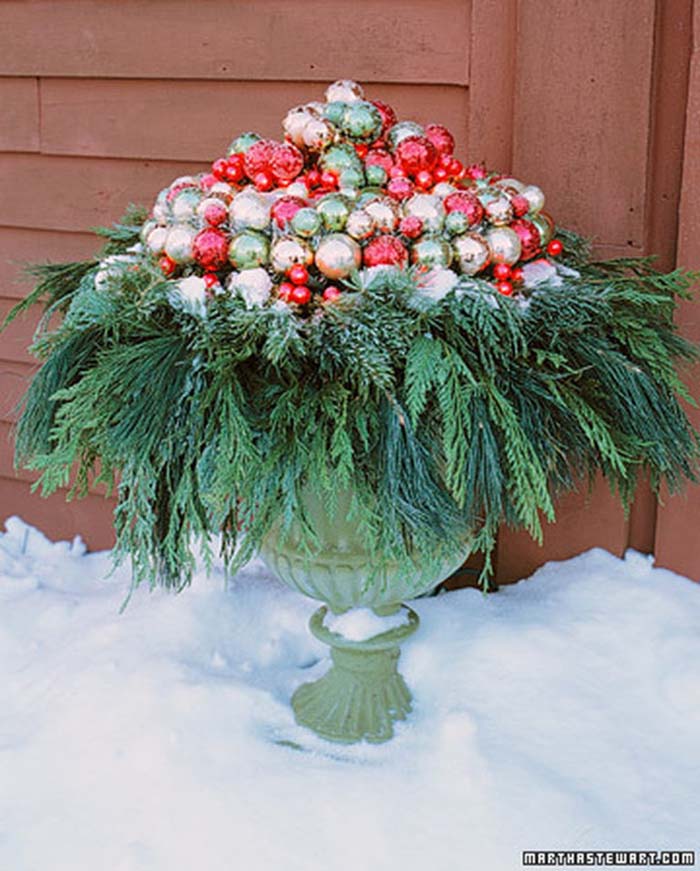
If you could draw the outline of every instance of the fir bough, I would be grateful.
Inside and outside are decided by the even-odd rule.
[[[332,515],[338,491],[352,490],[359,529],[378,566],[386,560],[410,563],[418,555],[439,562],[469,538],[489,556],[502,521],[541,537],[541,518],[553,519],[555,496],[601,471],[626,503],[632,498],[639,471],[647,471],[656,490],[664,480],[673,491],[686,479],[697,480],[699,441],[678,400],[690,399],[677,370],[697,353],[675,330],[672,319],[677,297],[686,294],[695,276],[678,271],[662,276],[645,259],[591,263],[584,240],[563,231],[570,270],[559,283],[543,282],[519,298],[502,298],[488,282],[465,277],[442,299],[434,303],[419,289],[417,275],[385,269],[353,277],[355,291],[303,320],[285,305],[248,309],[242,299],[225,295],[211,300],[204,315],[172,307],[168,284],[154,267],[120,258],[136,240],[142,215],[133,213],[106,236],[109,268],[99,261],[37,267],[38,288],[9,318],[42,299],[49,314],[61,310],[61,325],[50,329],[45,318],[32,349],[43,362],[27,393],[17,432],[17,462],[40,472],[39,485],[46,494],[67,486],[80,496],[97,480],[116,483],[117,560],[131,555],[135,580],[181,589],[192,578],[192,541],[208,544],[220,533],[224,558],[232,570],[249,558],[272,528],[287,535],[293,523],[302,529],[302,546],[313,552],[316,538],[304,511],[304,492],[316,492]]]

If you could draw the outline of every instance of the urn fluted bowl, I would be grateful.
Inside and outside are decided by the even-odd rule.
[[[292,705],[297,721],[327,739],[344,743],[360,741],[381,742],[392,738],[394,721],[405,719],[411,708],[411,695],[397,668],[400,643],[418,628],[418,614],[402,602],[428,592],[463,564],[469,552],[469,544],[436,567],[434,560],[416,558],[414,567],[408,570],[397,563],[374,564],[352,515],[352,492],[342,492],[338,497],[336,510],[330,516],[318,497],[311,493],[304,495],[304,509],[318,539],[318,547],[310,555],[301,545],[301,530],[298,523],[293,524],[290,533],[284,537],[275,529],[265,538],[260,555],[276,575],[288,586],[325,604],[315,612],[310,621],[311,633],[331,647],[332,666],[321,679],[298,687],[292,699]],[[373,625],[380,630],[370,637],[348,638],[326,626],[325,621],[329,611],[337,615],[360,607],[374,611]],[[386,619],[387,628],[382,630],[378,618]],[[400,611],[406,619],[399,620]]]

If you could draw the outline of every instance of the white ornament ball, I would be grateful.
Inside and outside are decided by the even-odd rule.
[[[193,244],[196,233],[194,228],[176,225],[169,229],[165,243],[164,249],[166,255],[172,259],[175,263],[182,264],[189,263],[194,259],[193,254]]]
[[[283,238],[273,243],[270,253],[270,261],[273,268],[276,272],[285,273],[292,265],[301,264],[307,266],[313,262],[313,254],[307,245],[303,244],[300,240],[293,238]]]
[[[512,265],[517,262],[521,254],[521,243],[517,233],[508,227],[494,227],[486,232],[486,238],[493,262],[504,263],[508,265]]]
[[[160,256],[164,251],[168,233],[168,229],[165,227],[154,227],[146,238],[145,243],[148,250],[153,256]]]
[[[423,227],[424,231],[435,233],[440,231],[444,223],[445,211],[442,201],[439,196],[432,194],[415,194],[406,201],[403,210],[405,215],[419,218],[423,223]]]
[[[266,230],[270,223],[270,204],[266,197],[255,191],[245,190],[233,196],[229,209],[230,221],[235,229],[243,229],[247,228],[259,230]]]
[[[381,233],[392,233],[398,225],[399,220],[396,208],[392,202],[386,199],[379,199],[370,202],[362,208],[370,216],[374,223],[374,228]]]
[[[539,212],[543,209],[545,202],[545,197],[543,191],[538,187],[534,185],[529,185],[522,190],[521,194],[528,202],[530,206],[530,212],[535,213]]]
[[[231,275],[228,282],[228,287],[231,292],[243,298],[247,308],[262,307],[270,298],[272,286],[272,280],[265,268],[251,268]]]
[[[292,143],[298,147],[303,147],[304,144],[303,133],[306,124],[315,117],[303,106],[299,106],[290,110],[283,120],[282,124],[285,135]]]
[[[447,182],[441,182],[433,187],[432,192],[435,195],[443,199],[456,191],[458,189],[455,186]]]
[[[352,271],[359,268],[361,261],[361,249],[358,243],[348,235],[336,233],[324,237],[319,244],[315,256],[315,262],[318,269],[327,277],[335,280],[347,277]]]
[[[315,151],[320,151],[330,144],[333,139],[334,135],[332,127],[326,122],[319,119],[311,118],[306,124],[303,129],[302,137],[304,146],[310,150]]]
[[[325,97],[327,102],[344,102],[348,103],[360,101],[364,99],[364,92],[362,86],[355,82],[350,80],[339,80],[330,85],[326,90]]]

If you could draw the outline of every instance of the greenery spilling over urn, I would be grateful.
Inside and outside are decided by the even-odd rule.
[[[293,108],[283,120],[284,142],[248,133],[238,136],[207,173],[177,179],[159,194],[149,213],[135,208],[110,230],[99,260],[36,267],[37,289],[10,316],[42,299],[47,313],[32,350],[43,363],[27,393],[17,433],[17,462],[40,471],[45,494],[66,486],[80,496],[96,481],[116,487],[117,559],[131,556],[134,580],[180,589],[191,580],[195,538],[208,556],[214,537],[232,572],[272,540],[290,543],[309,564],[330,543],[318,534],[319,516],[352,523],[354,547],[366,554],[364,590],[386,582],[386,570],[435,584],[467,549],[484,551],[486,578],[498,527],[504,522],[540,536],[542,519],[555,519],[554,497],[600,471],[628,503],[642,470],[656,489],[665,481],[672,490],[697,474],[698,440],[679,402],[688,398],[677,368],[696,352],[673,328],[674,307],[695,277],[679,271],[660,275],[646,258],[593,262],[583,239],[554,225],[539,188],[457,160],[448,129],[397,120],[389,105],[366,99],[358,84],[339,81],[328,88],[325,101]]]

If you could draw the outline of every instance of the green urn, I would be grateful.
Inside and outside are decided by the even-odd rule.
[[[431,590],[464,562],[469,552],[469,545],[437,568],[434,563],[422,567],[418,559],[412,572],[396,564],[373,565],[370,555],[364,547],[358,526],[351,516],[352,493],[339,495],[337,509],[331,518],[318,497],[307,493],[303,506],[318,538],[318,547],[312,555],[302,548],[300,527],[293,524],[289,534],[282,537],[276,529],[265,538],[260,552],[263,560],[282,581],[295,590],[324,603],[311,617],[309,627],[312,634],[331,647],[331,667],[319,680],[299,686],[291,699],[296,721],[329,741],[345,743],[364,741],[376,743],[387,741],[393,736],[395,722],[406,718],[411,710],[411,694],[398,669],[401,643],[417,630],[419,622],[418,614],[402,602]],[[369,609],[374,632],[368,637],[358,637],[356,631],[344,635],[331,623],[353,625],[351,609]],[[367,620],[355,621],[355,629]]]

